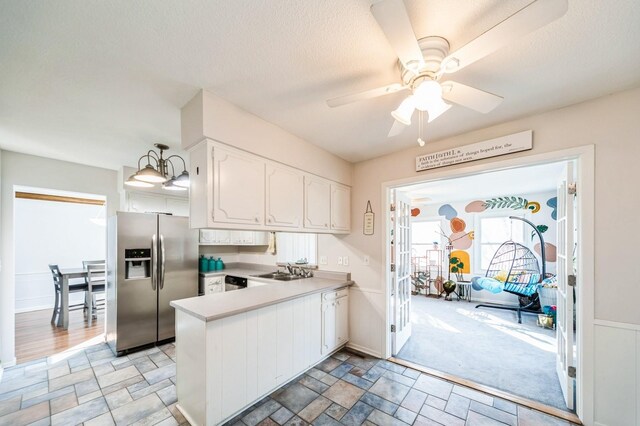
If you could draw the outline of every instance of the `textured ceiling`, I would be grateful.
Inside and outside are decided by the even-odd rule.
[[[392,140],[385,137],[393,121],[389,114],[403,98],[402,93],[330,109],[324,100],[398,81],[395,56],[369,11],[371,0],[332,0],[118,1],[76,0],[44,1],[0,0],[0,148],[111,168],[135,164],[138,156],[154,142],[164,142],[177,149],[180,135],[179,109],[202,87],[283,128],[352,162],[414,146],[418,130],[415,126]],[[506,100],[487,116],[456,106],[428,126],[427,139],[434,140],[529,114],[580,102],[640,84],[640,1],[570,0],[567,15],[452,76],[457,81],[503,96]],[[405,0],[417,37],[439,35],[449,39],[453,51],[530,2],[526,0]]]

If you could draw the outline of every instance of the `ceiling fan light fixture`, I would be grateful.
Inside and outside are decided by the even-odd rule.
[[[392,117],[399,122],[407,126],[411,125],[411,118],[416,108],[415,101],[415,96],[411,95],[404,99],[397,109],[391,112]]]
[[[448,110],[451,106],[451,104],[448,104],[441,100],[440,101],[440,102],[434,105],[433,105],[427,110],[428,114],[428,121],[426,122],[430,123],[442,114]]]

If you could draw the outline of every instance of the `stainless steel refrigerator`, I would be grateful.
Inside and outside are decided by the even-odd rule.
[[[106,321],[107,341],[113,351],[118,354],[133,348],[175,338],[175,311],[169,305],[170,301],[198,296],[198,231],[189,229],[189,218],[160,214],[117,212],[108,222],[107,254]]]

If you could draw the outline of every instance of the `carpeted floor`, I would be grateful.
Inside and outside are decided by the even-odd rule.
[[[475,308],[476,302],[448,301],[420,296],[412,296],[412,336],[399,353],[398,357],[439,371],[448,373],[556,407],[567,411],[556,372],[555,331],[536,326],[536,315],[523,314],[523,324],[518,324],[515,312],[493,309]]]

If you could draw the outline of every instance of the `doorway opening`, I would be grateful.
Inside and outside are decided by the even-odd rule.
[[[104,265],[106,250],[106,197],[101,195],[79,193],[38,188],[15,186],[14,191],[14,255],[15,303],[15,351],[17,364],[81,348],[104,339],[105,316],[104,307]],[[69,279],[69,292],[67,300],[63,300],[60,280],[56,278],[56,271],[75,274]],[[70,308],[66,313],[68,328],[63,325],[61,305],[66,302]],[[82,274],[88,268],[92,269],[91,282],[92,293],[88,292],[88,276]]]
[[[435,178],[391,183],[384,189],[392,207],[388,220],[388,259],[389,313],[388,353],[395,358],[460,383],[476,383],[479,389],[513,396],[513,401],[536,408],[548,407],[550,413],[581,413],[582,403],[581,360],[580,347],[584,345],[585,311],[590,311],[579,291],[582,281],[591,282],[583,265],[589,262],[588,251],[581,248],[586,227],[580,210],[592,197],[589,193],[582,201],[573,191],[573,184],[586,174],[579,156],[546,155],[544,159],[507,161],[489,166],[477,166],[441,174]]]

